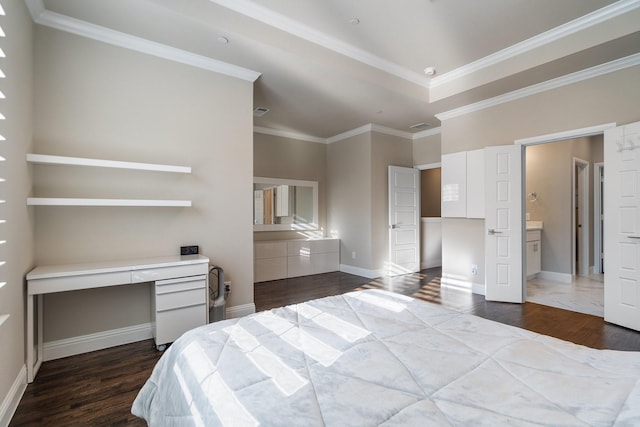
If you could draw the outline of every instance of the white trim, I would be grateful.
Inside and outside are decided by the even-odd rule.
[[[346,273],[372,279],[375,278],[381,277],[385,274],[382,271],[366,269],[362,268],[344,264],[340,264],[340,271]]]
[[[330,36],[305,25],[298,21],[248,0],[209,0],[219,5],[310,42],[356,60],[385,72],[421,86],[427,88],[430,80],[424,74],[415,72],[399,65]]]
[[[600,217],[602,214],[602,206],[601,202],[602,196],[600,177],[601,179],[600,171],[604,170],[604,162],[598,162],[594,164],[594,214],[593,218],[594,228],[593,232],[594,250],[593,249],[594,263],[592,270],[593,274],[601,274],[602,270],[602,260],[601,255],[603,251],[603,242],[601,238],[602,230],[602,220]]]
[[[616,127],[616,123],[608,123],[604,124],[598,125],[583,128],[554,133],[515,140],[513,144],[520,144],[526,146],[541,144],[571,139],[604,134],[605,130]]]
[[[537,278],[566,284],[571,284],[573,280],[573,274],[545,271],[539,271]]]
[[[33,21],[38,24],[98,41],[184,64],[192,66],[254,83],[261,73],[201,55],[114,30],[71,17],[46,10],[42,0],[26,0],[28,8],[32,16]]]
[[[255,134],[256,133],[293,139],[298,140],[327,144],[327,139],[325,138],[319,137],[287,131],[279,130],[263,127],[258,126],[254,126],[253,130]]]
[[[419,139],[425,137],[436,135],[441,133],[441,127],[436,127],[436,128],[424,130],[419,132],[415,133],[412,134],[412,139],[414,140]]]
[[[226,319],[229,319],[243,317],[252,314],[256,313],[255,303],[250,303],[248,304],[239,305],[227,308],[225,312],[226,316]]]
[[[486,287],[484,283],[479,283],[471,281],[466,280],[462,280],[458,278],[451,277],[443,273],[441,279],[441,286],[446,287],[460,291],[473,293],[474,294],[485,295],[485,291]]]
[[[44,353],[43,360],[47,361],[103,349],[153,338],[152,329],[152,323],[146,323],[137,325],[116,329],[54,341],[44,342]]]
[[[343,140],[349,138],[368,132],[372,131],[373,126],[371,123],[366,125],[362,126],[342,133],[326,139],[328,144],[329,144]]]
[[[334,136],[326,139],[326,142],[329,144],[340,141],[355,136],[365,133],[370,132],[376,132],[386,134],[403,138],[413,140],[413,133],[398,130],[380,125],[370,123],[357,128],[356,128]]]
[[[544,46],[596,25],[624,14],[640,7],[640,0],[621,0],[535,36],[448,72],[431,79],[429,88],[432,89],[482,70]]]
[[[441,168],[441,162],[437,162],[437,163],[424,164],[420,165],[415,165],[414,168],[421,170],[426,170],[430,169]]]
[[[589,222],[589,172],[590,174],[589,162],[573,156],[571,174],[572,178],[571,183],[571,231],[572,241],[571,239],[572,254],[571,258],[572,262],[572,273],[582,275],[588,275],[589,261],[589,238],[590,230],[588,226]],[[581,218],[582,225],[581,230],[581,246],[580,251],[582,267],[581,271],[577,271],[577,266],[575,250],[575,243],[577,238],[575,213],[577,208],[576,203],[576,186],[578,183],[576,180],[576,167],[580,166],[582,179],[582,206],[580,206]]]
[[[0,407],[0,426],[8,426],[18,406],[27,386],[27,373],[26,366],[23,365],[3,401]]]
[[[550,80],[501,95],[434,115],[441,121],[446,120],[516,100],[561,87],[635,66],[640,65],[640,52],[626,57],[580,71],[563,76]]]

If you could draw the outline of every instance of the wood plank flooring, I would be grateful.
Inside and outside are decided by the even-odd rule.
[[[255,284],[255,304],[258,311],[359,289],[374,288],[384,289],[412,296],[453,309],[596,348],[640,351],[640,333],[606,323],[601,318],[531,303],[515,304],[488,302],[481,296],[458,290],[440,286],[440,269],[431,269],[414,274],[372,280],[340,272]],[[161,353],[156,351],[152,340],[140,342],[43,363],[34,383],[29,385],[9,426],[91,426],[146,425],[130,413],[131,405],[139,389],[150,374]]]

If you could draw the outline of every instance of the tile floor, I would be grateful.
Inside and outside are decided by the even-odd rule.
[[[535,278],[527,281],[527,301],[578,312],[595,315],[600,317],[604,316],[603,302],[604,300],[604,275],[593,275],[589,276],[576,276],[572,283],[563,283]]]

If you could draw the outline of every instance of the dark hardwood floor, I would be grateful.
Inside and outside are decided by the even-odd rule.
[[[397,292],[457,310],[595,348],[640,351],[640,333],[606,323],[598,317],[530,303],[518,304],[487,302],[484,297],[459,290],[440,286],[440,269],[430,269],[419,273],[390,278],[369,279],[340,272],[255,284],[255,308],[260,311],[321,297],[339,294],[359,289],[376,288]],[[161,353],[156,351],[152,340],[140,342],[43,363],[34,383],[29,385],[9,426],[93,426],[146,425],[143,421],[130,414],[131,405],[138,391],[151,372]]]

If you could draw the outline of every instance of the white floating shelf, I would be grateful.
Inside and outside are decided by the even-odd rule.
[[[6,314],[0,314],[0,326],[11,316],[7,314]]]
[[[191,173],[191,167],[131,162],[107,160],[83,158],[60,156],[27,153],[26,158],[27,162],[38,164],[45,164],[64,165],[81,166],[102,167],[109,168],[128,169],[152,171],[167,172],[182,173],[187,174]]]
[[[193,203],[189,200],[159,200],[137,199],[105,199],[83,198],[27,198],[27,205],[34,206],[133,206],[142,207],[147,206],[170,207],[191,207]]]

